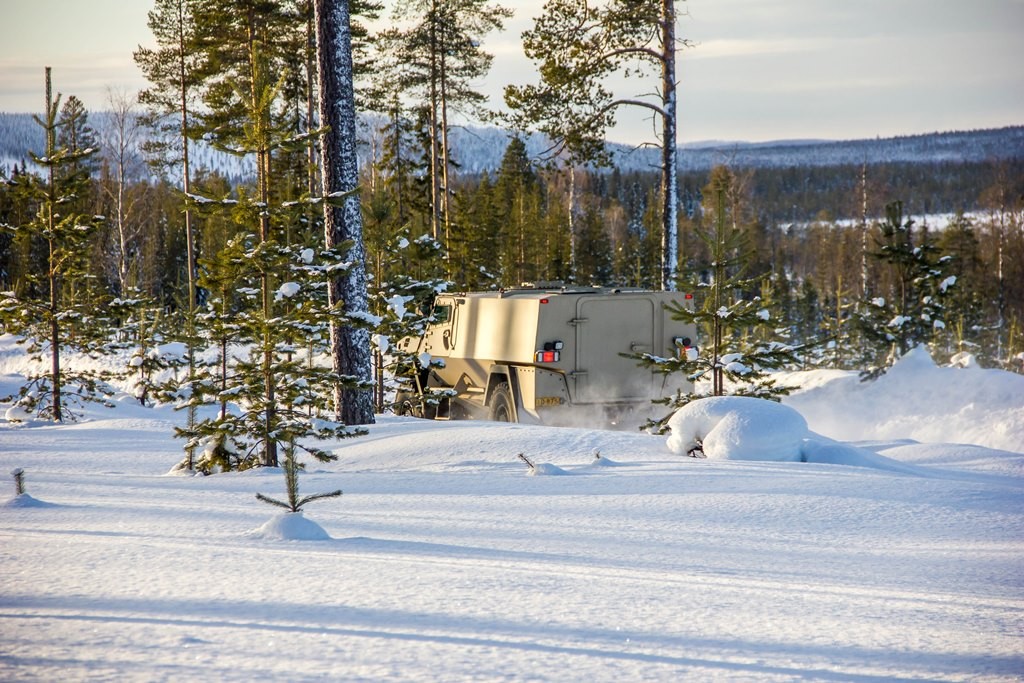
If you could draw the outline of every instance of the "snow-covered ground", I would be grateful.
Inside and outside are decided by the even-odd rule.
[[[168,475],[182,451],[171,430],[183,417],[168,408],[143,408],[125,396],[114,410],[90,409],[84,422],[59,426],[0,423],[0,538],[0,681],[611,681],[744,680],[764,681],[1021,680],[1024,675],[1024,377],[974,368],[940,367],[914,353],[884,378],[866,386],[847,373],[817,371],[786,377],[803,388],[784,402],[803,417],[779,413],[773,438],[801,457],[769,462],[720,438],[706,460],[678,455],[662,437],[633,433],[382,417],[367,436],[335,444],[338,462],[311,465],[300,481],[304,493],[344,489],[344,496],[311,503],[305,513],[329,538],[309,541],[297,520],[283,518],[253,494],[284,495],[280,470],[197,477]],[[0,339],[0,396],[11,392],[25,360],[7,339]],[[706,409],[698,421],[680,423],[679,432],[726,428]],[[15,497],[10,470],[23,467],[28,496]],[[755,409],[745,439],[775,418]]]

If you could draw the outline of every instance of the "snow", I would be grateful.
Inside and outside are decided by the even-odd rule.
[[[406,304],[407,304],[416,298],[412,296],[405,296],[396,294],[386,300],[387,305],[393,312],[399,321],[403,320],[407,312]]]
[[[975,363],[965,367],[938,367],[926,351],[919,348],[910,352],[876,382],[861,382],[856,374],[824,370],[780,376],[779,384],[799,383],[804,389],[782,400],[805,416],[811,430],[836,439],[850,441],[878,439],[888,440],[904,438],[925,442],[969,443],[999,450],[1024,452],[1024,375],[980,368]],[[953,357],[958,365],[964,362],[962,354]]]
[[[329,540],[330,536],[320,525],[313,521],[305,518],[302,511],[279,513],[259,527],[248,533],[250,537],[272,540],[297,541],[314,541]]]
[[[737,396],[720,396],[691,402],[677,411],[668,423],[672,433],[667,443],[670,450],[679,455],[686,455],[699,446],[706,458],[728,460],[802,460],[802,445],[808,436],[807,422],[796,410],[768,400]]]
[[[254,498],[257,492],[283,500],[284,478],[277,468],[199,477],[168,474],[183,452],[172,431],[185,420],[181,412],[120,400],[114,409],[88,407],[85,422],[61,425],[0,422],[0,474],[24,468],[25,497],[14,496],[13,480],[0,483],[0,680],[235,681],[478,681],[875,680],[1018,681],[1024,668],[1024,377],[977,367],[942,367],[916,351],[872,384],[840,371],[791,372],[782,378],[797,388],[782,406],[727,400],[701,408],[708,434],[731,419],[751,448],[722,439],[724,457],[690,458],[671,451],[665,437],[638,433],[379,416],[366,436],[329,444],[338,461],[309,464],[300,477],[301,495],[344,488],[345,496],[311,502],[301,515],[283,514]],[[21,348],[0,336],[0,397],[13,392],[28,363]],[[789,442],[799,435],[799,458],[756,452],[773,438]]]
[[[297,282],[285,282],[279,287],[276,299],[279,301],[283,298],[290,298],[298,294],[302,287]]]

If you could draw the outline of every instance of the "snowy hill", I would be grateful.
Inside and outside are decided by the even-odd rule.
[[[184,417],[166,407],[144,408],[124,394],[113,410],[95,409],[78,425],[0,424],[0,473],[23,467],[27,495],[0,494],[0,680],[372,681],[895,680],[1016,681],[1024,669],[1021,640],[1024,624],[1024,377],[998,371],[941,367],[918,355],[869,386],[842,372],[794,373],[785,379],[802,387],[784,405],[801,413],[818,441],[844,451],[852,464],[690,458],[672,453],[664,438],[639,433],[381,417],[368,435],[331,445],[337,462],[310,465],[300,480],[303,493],[344,489],[344,496],[311,504],[302,520],[283,517],[253,498],[256,492],[280,496],[282,472],[272,469],[199,477],[167,475],[182,452],[171,431]],[[0,396],[12,391],[28,364],[22,350],[0,337]],[[312,540],[301,521],[324,530],[323,540]],[[516,457],[521,452],[537,463],[532,472]]]
[[[832,141],[824,140],[803,140],[756,143],[725,141],[691,143],[680,146],[679,161],[681,171],[701,171],[723,163],[738,168],[763,168],[852,165],[900,162],[927,163],[947,162],[978,162],[1002,159],[1024,159],[1024,125],[997,129],[947,132],[869,140]],[[498,169],[511,133],[500,128],[468,126],[452,128],[451,141],[462,174],[474,174]],[[29,114],[0,113],[0,170],[28,162],[27,150],[41,151],[43,144],[42,131]],[[197,144],[193,152],[193,166],[219,172],[235,183],[252,173],[252,163],[215,150],[204,144]],[[660,153],[655,149],[610,143],[616,166],[622,171],[650,171],[658,166]],[[366,118],[362,126],[364,165],[378,145],[369,143],[374,119]],[[527,137],[528,154],[539,155],[549,146],[539,135]],[[95,111],[89,115],[90,126],[102,130],[107,114]]]
[[[867,140],[833,141],[824,140],[780,141],[757,143],[718,141],[686,144],[680,147],[678,158],[681,171],[700,171],[724,164],[736,168],[812,167],[907,162],[917,163],[958,162],[981,162],[1002,159],[1024,159],[1024,126],[987,130],[948,132]],[[492,128],[453,129],[453,148],[459,151],[459,160],[464,172],[472,173],[497,169],[509,137],[508,132]],[[651,171],[660,165],[660,153],[657,149],[632,147],[613,143],[610,147],[617,167],[622,171]],[[548,146],[538,136],[531,136],[527,142],[528,153],[537,154]]]

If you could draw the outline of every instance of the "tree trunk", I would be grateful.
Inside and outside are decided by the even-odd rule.
[[[54,238],[50,237],[49,242],[49,283],[50,293],[49,312],[51,351],[51,395],[53,418],[55,422],[63,422],[61,388],[59,314],[58,307],[59,303],[58,280],[55,266],[56,258]],[[51,233],[54,221],[52,208],[52,204],[48,209],[48,221],[50,225]],[[52,178],[53,171],[51,167],[50,173]]]
[[[577,208],[575,162],[571,157],[568,164],[569,176],[568,219],[568,226],[570,247],[569,260],[569,281],[575,283],[576,281],[576,226],[575,221]]]
[[[441,181],[439,165],[440,155],[440,143],[438,139],[439,123],[439,98],[438,87],[439,69],[437,65],[439,49],[437,42],[436,29],[436,2],[431,14],[431,26],[430,31],[431,39],[430,110],[430,142],[431,156],[430,163],[431,185],[431,227],[433,239],[440,241],[440,185]]]
[[[56,248],[54,235],[55,221],[53,208],[56,201],[56,182],[53,164],[48,165],[46,211],[49,249],[48,270],[48,279],[50,299],[49,304],[49,316],[51,343],[51,394],[53,421],[63,422],[60,363],[59,296],[59,286]],[[46,133],[46,159],[52,160],[56,147],[54,122],[55,118],[56,103],[52,103],[51,68],[45,66],[45,85],[47,126]]]
[[[369,312],[360,203],[356,193],[358,178],[355,127],[355,113],[349,1],[345,0],[315,0],[314,8],[317,28],[319,101],[320,122],[331,127],[322,139],[321,154],[324,196],[349,192],[342,206],[333,206],[325,201],[325,246],[331,250],[347,240],[353,243],[349,256],[352,266],[345,274],[331,278],[328,287],[328,299],[331,306],[342,303],[345,314]],[[371,382],[372,366],[368,331],[331,322],[331,350],[335,372]],[[372,393],[370,389],[345,389],[338,385],[334,395],[336,417],[345,424],[359,425],[374,423]]]
[[[442,52],[442,59],[440,77],[440,104],[441,110],[440,124],[441,146],[441,199],[440,208],[443,216],[444,232],[444,257],[447,277],[451,280],[452,276],[450,249],[450,195],[451,189],[449,174],[450,170],[447,105],[447,96],[446,67]]]
[[[188,290],[186,324],[188,367],[188,380],[191,392],[195,390],[194,384],[196,372],[195,345],[195,318],[197,305],[196,286],[196,260],[191,212],[186,201],[184,212],[184,222],[186,243],[187,275]],[[177,5],[178,21],[178,62],[180,131],[182,146],[182,179],[183,191],[186,196],[191,194],[188,125],[188,87],[186,77],[186,62],[185,9],[182,2]],[[194,401],[190,399],[186,419],[189,432],[193,434],[198,418],[198,412]],[[190,445],[193,440],[189,439],[186,448],[188,470],[194,469],[194,446]]]
[[[678,255],[678,185],[677,162],[677,96],[675,68],[676,60],[676,42],[675,31],[676,23],[675,0],[662,0],[662,36],[664,56],[662,77],[665,114],[663,120],[663,178],[662,185],[663,197],[662,290],[674,292],[677,273]]]

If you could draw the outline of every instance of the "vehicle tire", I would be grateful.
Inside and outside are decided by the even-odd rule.
[[[515,417],[514,404],[509,384],[505,381],[496,385],[491,395],[488,407],[488,413],[490,421],[505,422],[515,422]]]

